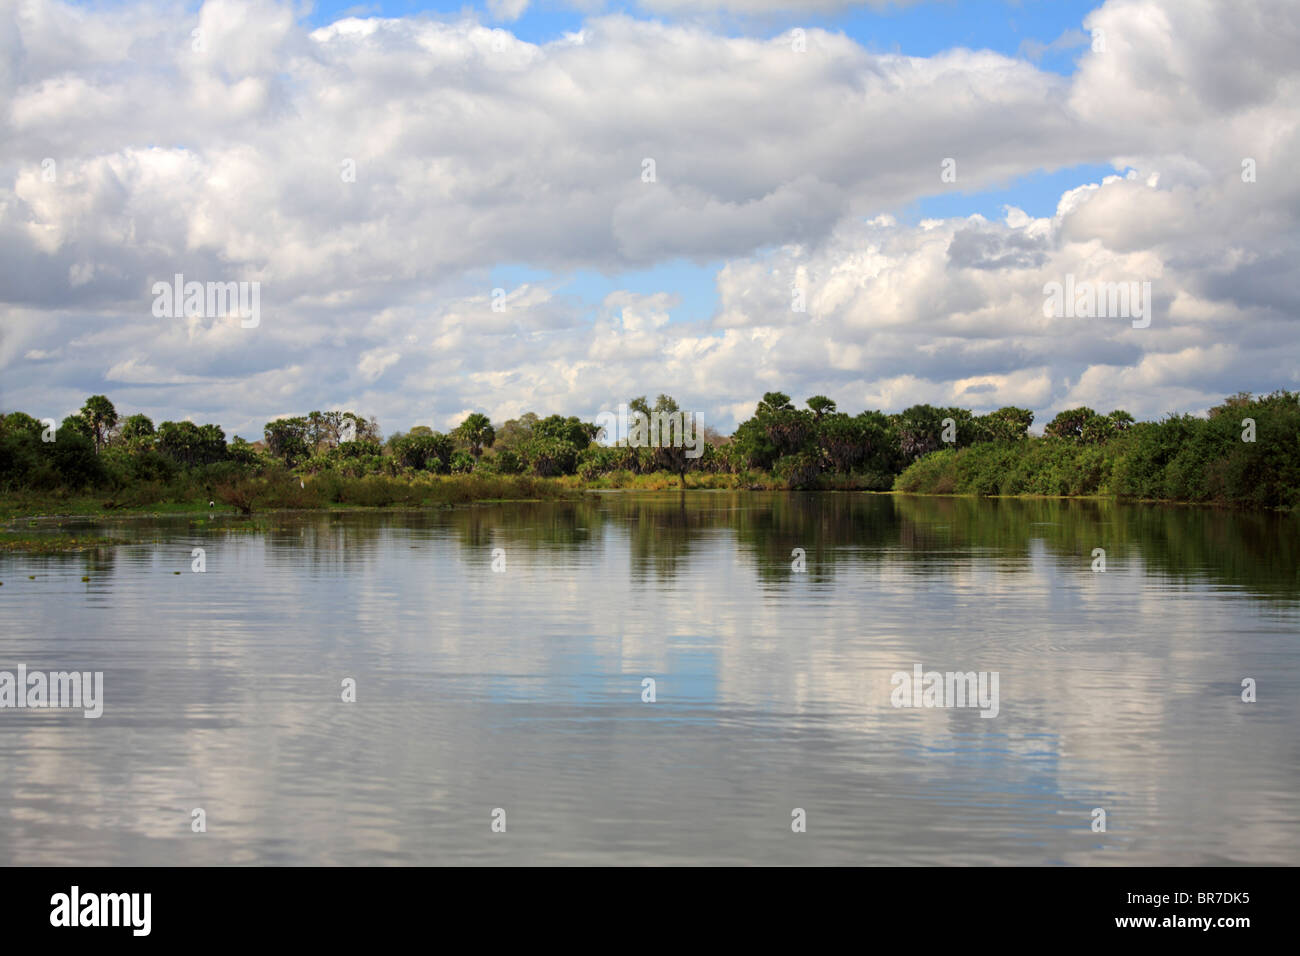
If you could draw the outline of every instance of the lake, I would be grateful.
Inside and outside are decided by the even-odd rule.
[[[79,709],[0,708],[0,862],[8,864],[1020,864],[1083,865],[1300,864],[1300,520],[1275,515],[1077,501],[972,500],[859,494],[598,493],[574,502],[480,504],[451,510],[107,520],[94,531],[131,542],[87,555],[0,554],[0,670],[103,672],[103,716],[87,720]],[[975,675],[997,704],[974,693],[960,706],[924,706],[929,672]],[[927,702],[952,704],[962,679],[940,684]]]

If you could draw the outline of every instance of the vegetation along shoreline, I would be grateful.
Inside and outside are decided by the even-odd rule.
[[[1038,435],[1030,434],[1033,412],[1009,406],[980,416],[962,408],[916,405],[896,414],[870,410],[849,416],[826,396],[814,396],[800,409],[784,393],[768,392],[731,436],[718,434],[662,394],[652,406],[643,396],[628,403],[633,419],[675,418],[695,427],[701,437],[692,445],[681,444],[682,428],[652,444],[618,435],[575,416],[526,414],[498,425],[476,412],[447,434],[422,425],[383,437],[376,422],[349,411],[317,412],[267,422],[260,440],[228,439],[220,426],[182,421],[155,423],[142,413],[122,417],[106,396],[90,396],[80,412],[58,423],[16,411],[0,416],[0,521],[54,517],[236,513],[244,516],[275,511],[446,507],[482,501],[563,499],[590,491],[725,490],[882,492],[1012,498],[1080,498],[1291,511],[1300,503],[1300,392],[1277,391],[1261,397],[1239,392],[1202,416],[1183,414],[1145,423],[1118,409],[1105,415],[1083,407],[1061,412]]]

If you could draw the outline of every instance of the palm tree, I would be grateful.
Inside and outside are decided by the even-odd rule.
[[[470,452],[477,461],[485,448],[490,448],[496,439],[495,430],[487,416],[480,413],[472,413],[453,432],[454,436],[467,444]]]
[[[836,413],[837,407],[835,401],[823,395],[816,395],[807,399],[806,405],[814,412],[815,420],[820,421],[823,415]]]
[[[783,411],[792,411],[794,408],[787,394],[779,392],[766,392],[756,408],[755,417],[762,418]]]
[[[114,405],[105,395],[94,395],[87,399],[80,413],[83,420],[89,429],[94,440],[97,452],[101,450],[107,438],[107,432],[117,424],[118,418]]]

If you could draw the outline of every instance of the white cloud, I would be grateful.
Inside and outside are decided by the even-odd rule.
[[[587,21],[580,36],[538,46],[466,18],[353,18],[311,30],[270,0],[210,0],[195,14],[178,5],[135,3],[88,9],[40,0],[0,1],[0,403],[34,409],[71,406],[109,385],[121,405],[256,433],[273,411],[354,404],[392,430],[481,408],[498,417],[526,410],[590,413],[635,394],[668,391],[721,424],[749,411],[763,390],[832,394],[846,409],[917,401],[1031,405],[1042,413],[1077,400],[1149,414],[1204,407],[1232,390],[1296,385],[1299,296],[1294,288],[1300,191],[1290,169],[1300,141],[1300,9],[1283,2],[1256,3],[1248,16],[1230,2],[1111,0],[1084,21],[1107,36],[1105,52],[1083,51],[1079,71],[1068,79],[996,53],[956,50],[926,58],[873,54],[842,35],[809,29],[807,53],[793,55],[786,34],[757,39],[612,15]],[[505,311],[492,310],[493,268],[510,265],[613,273],[681,259],[726,262],[717,277],[720,311],[708,321],[677,322],[682,290],[625,292],[586,303],[550,280],[508,286]],[[912,228],[884,214],[931,194],[976,191],[1040,169],[1109,161],[1134,172],[1067,191],[1051,218],[1009,208],[1003,220],[932,219]],[[1041,285],[1069,273],[1083,280],[1151,279],[1159,308],[1151,327],[1043,319]],[[179,272],[196,281],[260,281],[262,322],[154,319],[149,287]],[[764,12],[778,3],[675,3],[676,9]],[[940,183],[939,161],[957,158],[958,184]],[[806,289],[807,313],[791,312],[791,285]],[[1256,160],[1259,182],[1241,182],[1242,158]],[[656,159],[657,182],[640,180],[645,157]],[[57,180],[42,177],[42,158],[57,160]]]
[[[499,20],[512,21],[517,19],[529,8],[529,0],[488,0],[488,8],[494,18]]]
[[[366,381],[372,383],[381,377],[386,369],[398,362],[401,356],[399,352],[384,348],[376,348],[364,352],[360,357],[357,368]]]

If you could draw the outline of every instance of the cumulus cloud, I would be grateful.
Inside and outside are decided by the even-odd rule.
[[[273,413],[351,406],[395,430],[479,407],[498,419],[530,410],[592,413],[635,394],[668,391],[725,427],[749,412],[763,389],[832,394],[847,409],[942,401],[988,408],[1012,402],[1046,412],[1076,401],[1148,415],[1204,407],[1237,388],[1296,385],[1295,283],[1300,192],[1289,169],[1297,148],[1300,10],[1280,0],[1240,7],[1210,0],[1110,0],[1083,21],[1105,37],[1104,51],[1086,49],[1070,78],[995,53],[955,50],[925,58],[871,53],[843,35],[809,29],[806,53],[793,52],[788,33],[736,37],[698,25],[598,15],[577,34],[537,46],[472,18],[347,18],[313,29],[273,0],[209,0],[195,13],[178,4],[141,2],[88,9],[45,0],[0,0],[0,405],[62,415],[92,391],[107,391],[127,408],[213,421],[252,436]],[[925,196],[997,186],[1026,173],[1103,162],[1128,172],[1067,191],[1053,217],[957,218],[904,225],[888,215]],[[578,269],[614,274],[679,260],[720,261],[717,315],[693,322],[670,321],[682,298],[674,288],[580,300],[557,277],[494,293],[493,268],[521,263],[562,277]],[[1157,313],[1146,330],[1119,320],[1059,320],[1042,315],[1043,285],[1070,275],[1081,281],[1151,280]],[[199,281],[258,281],[262,320],[154,318],[150,287],[177,274]],[[780,3],[655,1],[671,12],[708,7],[763,13]],[[491,12],[507,21],[527,4],[502,1]],[[956,158],[957,184],[939,178],[945,157]],[[792,311],[794,287],[805,291],[807,312]]]
[[[500,20],[511,21],[518,19],[529,7],[529,0],[488,0],[488,9],[495,18]]]

